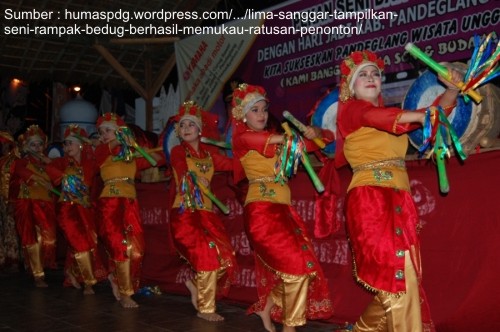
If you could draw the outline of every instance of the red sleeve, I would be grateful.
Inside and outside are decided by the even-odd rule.
[[[111,152],[108,144],[101,144],[97,146],[94,152],[96,163],[99,167],[103,164],[107,157],[111,155]]]
[[[214,165],[214,167],[216,171],[231,171],[233,168],[233,162],[232,158],[222,155],[219,153],[211,154],[211,155]]]
[[[176,174],[178,179],[182,178],[186,173],[188,170],[188,168],[186,160],[186,153],[184,149],[181,145],[176,145],[178,146],[173,147],[171,151],[170,162],[171,160],[171,166],[173,170]]]
[[[246,131],[234,139],[234,146],[238,147],[239,153],[235,152],[241,158],[246,152],[250,150],[254,150],[266,157],[270,157],[274,156],[275,152],[276,144],[269,144],[269,139],[273,134],[267,131],[258,132],[250,131]]]
[[[51,180],[53,184],[58,185],[60,184],[65,170],[67,166],[67,159],[63,157],[59,157],[61,158],[54,158],[50,164],[46,165],[45,170]]]
[[[27,182],[33,174],[29,169],[27,169],[28,160],[26,158],[22,158],[17,160],[14,162],[14,172],[18,179],[24,182]]]
[[[403,111],[402,109],[395,107],[384,107],[374,106],[369,102],[361,100],[354,100],[349,102],[343,110],[339,123],[339,129],[343,136],[345,137],[362,127],[369,127],[395,134],[402,134],[416,129],[420,127],[420,124],[398,124],[397,122]]]

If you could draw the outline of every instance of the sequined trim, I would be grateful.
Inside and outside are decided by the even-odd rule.
[[[104,185],[107,185],[119,183],[126,182],[130,184],[134,184],[134,180],[128,177],[121,177],[119,178],[115,178],[109,179],[105,181],[104,180]]]
[[[390,159],[367,163],[357,166],[353,168],[353,172],[355,173],[360,171],[377,169],[381,168],[394,167],[404,169],[406,169],[405,161],[404,160],[399,158],[394,158],[396,159]]]
[[[276,270],[271,267],[257,254],[255,254],[266,268],[281,278],[297,278],[303,276],[307,276],[311,278],[315,278],[317,275],[317,271],[309,272],[307,272],[301,275],[294,275],[281,272]]]
[[[249,180],[249,184],[260,183],[270,183],[275,182],[275,177],[270,176],[268,177],[264,177],[260,178],[252,179]]]

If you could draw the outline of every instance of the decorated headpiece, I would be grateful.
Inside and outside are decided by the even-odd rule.
[[[47,144],[47,137],[41,128],[40,129],[38,125],[30,125],[24,133],[20,135],[18,139],[20,144],[23,146],[27,146],[28,145],[32,142],[37,141],[42,142],[44,146]]]
[[[233,92],[231,104],[232,108],[232,113],[233,117],[237,120],[243,120],[245,115],[255,103],[263,100],[268,102],[265,89],[261,86],[251,85],[244,83],[238,86]]]
[[[195,123],[199,129],[201,133],[202,127],[203,122],[202,119],[203,109],[193,101],[189,100],[184,102],[179,108],[178,114],[174,118],[178,124],[184,120],[189,120]],[[178,135],[178,125],[176,131]]]
[[[341,75],[340,86],[340,95],[339,97],[342,102],[345,102],[353,97],[353,86],[357,76],[362,69],[368,66],[373,66],[377,67],[380,73],[384,70],[384,61],[371,51],[363,50],[365,51],[356,51],[352,53],[344,59],[340,66]]]
[[[88,136],[86,131],[82,128],[75,124],[71,124],[65,129],[64,136],[64,140],[68,140],[73,141],[79,144],[86,143],[88,142]]]
[[[114,129],[118,129],[119,127],[126,126],[125,122],[124,121],[121,117],[114,113],[106,113],[102,115],[97,119],[96,128],[102,127],[106,127]]]

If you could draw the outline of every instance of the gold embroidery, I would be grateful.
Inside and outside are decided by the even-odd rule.
[[[373,169],[373,175],[375,179],[379,182],[383,180],[391,180],[393,177],[393,172],[389,170],[383,171],[382,169],[376,168],[377,169]]]
[[[259,190],[262,196],[265,197],[272,197],[276,196],[276,193],[274,189],[269,190],[268,192],[267,187],[262,181],[259,185]]]
[[[211,163],[206,163],[197,161],[196,163],[195,161],[195,165],[199,170],[200,172],[204,174],[210,171],[211,165]]]

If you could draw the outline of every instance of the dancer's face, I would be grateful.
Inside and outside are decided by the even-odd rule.
[[[179,124],[179,138],[188,143],[190,143],[199,140],[200,132],[199,128],[198,127],[195,122],[188,119],[183,119]]]
[[[115,129],[107,126],[102,126],[98,128],[99,135],[100,135],[99,139],[103,144],[107,144],[116,139]]]
[[[72,140],[65,140],[63,144],[63,146],[64,154],[71,157],[76,158],[78,158],[81,152],[81,144],[78,143]]]
[[[374,104],[374,105],[378,105],[378,98],[381,92],[381,76],[380,72],[377,67],[371,65],[362,69],[358,74],[354,82],[353,89],[355,98],[368,101]]]
[[[267,124],[268,116],[269,116],[268,111],[268,105],[265,100],[261,100],[253,105],[248,111],[245,116],[247,126],[251,129],[256,131],[260,131],[264,130]]]

